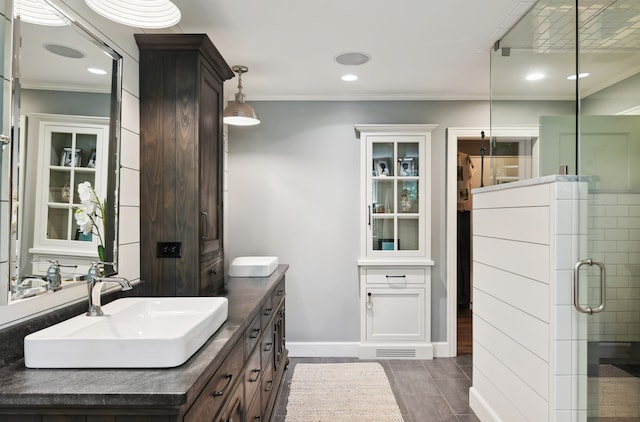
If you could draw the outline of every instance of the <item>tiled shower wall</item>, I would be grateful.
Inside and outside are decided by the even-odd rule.
[[[590,258],[605,262],[607,278],[605,311],[594,315],[588,319],[589,323],[588,340],[608,342],[640,342],[640,193],[589,193],[588,225],[589,229],[588,252]],[[599,280],[592,274],[590,280],[590,299],[599,297]]]

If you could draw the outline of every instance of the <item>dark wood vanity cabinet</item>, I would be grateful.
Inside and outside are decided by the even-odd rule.
[[[184,419],[185,422],[205,421],[230,422],[250,422],[269,421],[273,411],[288,359],[284,335],[285,283],[283,278],[275,288],[272,294],[265,298],[260,311],[252,320],[244,332],[244,336],[238,340],[229,354],[187,412]],[[239,359],[244,363],[238,368]]]
[[[140,160],[141,278],[145,283],[144,294],[155,296],[215,295],[221,291],[224,277],[223,270],[222,207],[223,141],[222,137],[223,81],[232,77],[234,73],[205,34],[136,34],[135,38],[140,51]]]

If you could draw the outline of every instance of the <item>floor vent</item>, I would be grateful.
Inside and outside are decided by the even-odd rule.
[[[388,348],[384,349],[385,348],[376,348],[376,358],[416,358],[416,350],[412,348],[391,348],[393,349]]]

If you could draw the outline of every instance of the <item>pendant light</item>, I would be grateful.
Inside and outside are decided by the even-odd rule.
[[[223,113],[223,122],[230,125],[247,126],[256,125],[260,123],[259,117],[254,109],[251,105],[245,103],[245,96],[242,90],[243,86],[242,85],[241,75],[249,70],[246,66],[238,65],[232,67],[233,71],[238,74],[238,91],[235,95],[235,101],[226,107]]]
[[[177,6],[169,0],[85,0],[85,3],[94,11],[100,15],[110,20],[129,26],[140,28],[166,28],[177,24],[181,18],[181,13]]]

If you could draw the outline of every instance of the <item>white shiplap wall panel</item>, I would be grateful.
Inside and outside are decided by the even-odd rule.
[[[476,263],[474,267],[474,287],[487,293],[495,297],[499,297],[504,301],[544,322],[549,322],[549,314],[550,310],[549,301],[549,285],[544,283],[507,272],[495,267],[491,267],[481,263]]]
[[[505,335],[494,326],[481,318],[476,318],[473,323],[474,336],[483,339],[483,346],[505,366],[539,395],[545,397],[549,397],[549,381],[548,362],[528,350],[521,344]]]
[[[545,361],[549,361],[549,325],[543,321],[539,320],[517,308],[506,303],[497,298],[489,295],[480,290],[476,289],[474,292],[474,317],[479,317],[492,325],[506,335],[519,343],[524,347]]]
[[[473,348],[473,357],[474,365],[479,371],[493,379],[499,380],[499,385],[495,386],[514,406],[525,418],[525,420],[532,422],[539,422],[548,420],[548,403],[546,399],[541,396],[525,383],[522,379],[518,378],[515,374],[479,343],[474,341]],[[511,420],[504,417],[504,415],[500,415],[505,422]]]
[[[549,246],[489,237],[474,236],[473,237],[473,260],[480,263],[502,269],[509,272],[545,283],[549,283]],[[474,217],[474,231],[477,224]]]
[[[541,227],[549,227],[549,210],[548,206],[535,206],[537,207],[482,209],[474,210],[473,214],[474,222],[473,229],[474,235],[495,237],[533,243],[544,244],[549,244],[549,230],[540,230]]]
[[[561,421],[563,415],[575,415],[581,409],[577,394],[581,364],[578,349],[583,345],[584,327],[571,304],[571,270],[578,248],[582,245],[586,223],[584,214],[577,211],[585,208],[581,194],[586,193],[586,185],[564,176],[550,176],[474,192],[473,251],[474,377],[470,395],[470,404],[479,408],[477,414],[490,415],[489,420],[516,421]]]
[[[498,390],[496,385],[492,382],[493,376],[488,376],[481,372],[475,364],[472,372],[473,384],[470,393],[470,405],[474,403],[473,396],[479,396],[482,400],[482,404],[488,403],[492,406],[490,410],[485,408],[475,410],[477,415],[487,414],[487,418],[481,421],[491,421],[492,414],[499,415],[500,419],[494,419],[504,422],[528,422],[523,414],[521,414],[517,408],[507,400],[505,396]]]
[[[474,195],[473,200],[473,207],[474,211],[480,209],[488,208],[492,209],[499,208],[529,207],[544,206],[549,204],[549,195],[550,189],[548,184],[527,186],[527,190],[520,187],[512,188],[508,185],[504,185],[504,189],[484,192],[480,195]]]

